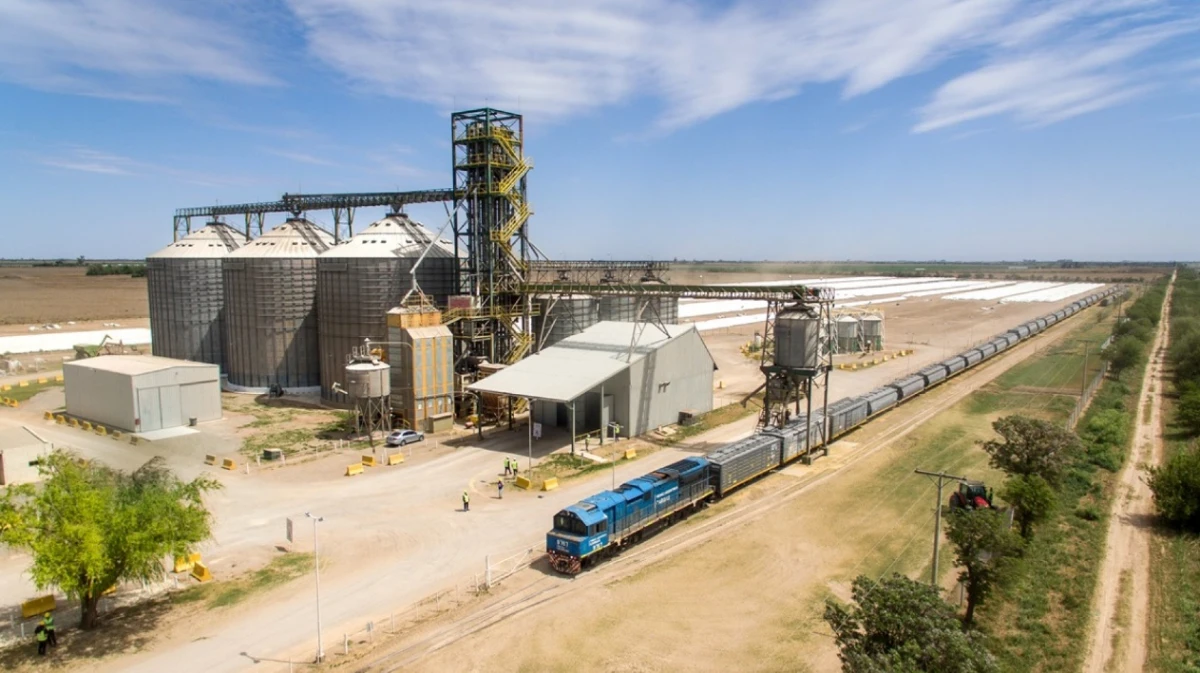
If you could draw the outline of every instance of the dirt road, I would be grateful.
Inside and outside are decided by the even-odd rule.
[[[1173,276],[1162,309],[1162,314],[1135,411],[1136,419],[1132,450],[1120,475],[1107,534],[1105,557],[1101,567],[1099,585],[1094,605],[1085,673],[1103,673],[1107,671],[1140,671],[1145,666],[1149,588],[1149,546],[1153,508],[1152,493],[1143,478],[1142,467],[1158,465],[1162,458],[1161,403],[1164,384],[1164,361],[1169,339],[1169,312],[1174,281]]]

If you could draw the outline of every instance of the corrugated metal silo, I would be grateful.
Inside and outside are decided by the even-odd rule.
[[[598,300],[599,321],[633,322],[637,317],[638,298],[626,296],[600,296]]]
[[[658,312],[658,316],[664,324],[678,324],[679,320],[678,297],[655,297],[650,300]]]
[[[777,315],[774,326],[775,338],[775,346],[774,363],[779,366],[812,369],[818,367],[820,354],[819,347],[822,326],[822,322],[816,313],[806,308],[784,310]]]
[[[416,279],[421,291],[440,306],[446,305],[448,296],[455,293],[457,265],[452,241],[437,240],[434,233],[406,215],[393,213],[372,224],[356,235],[321,254],[317,261],[317,310],[320,346],[321,395],[324,400],[345,404],[350,401],[346,394],[333,392],[333,384],[338,383],[344,390],[347,359],[353,348],[362,346],[364,337],[378,342],[387,340],[387,314],[412,288],[414,263],[425,254],[416,270]]]
[[[864,348],[868,347],[873,350],[877,351],[883,349],[883,317],[878,315],[868,315],[861,318],[861,332]]]
[[[835,322],[836,336],[838,352],[845,353],[856,352],[859,348],[859,321],[857,317],[847,315],[837,318]]]
[[[307,392],[321,385],[316,306],[317,282],[317,256],[334,245],[333,236],[305,219],[290,219],[230,255],[224,264],[224,286],[226,302],[226,357],[228,381],[231,386],[260,391],[276,383],[288,390]]]
[[[556,298],[539,297],[539,314],[534,321],[535,334],[541,340],[540,347],[545,348],[594,325],[599,321],[599,302],[595,297],[585,296],[565,296]]]
[[[222,267],[224,258],[245,243],[245,235],[224,223],[212,222],[148,257],[146,263],[148,295],[152,337],[152,353],[158,356],[216,364],[225,370],[223,341],[225,308]]]

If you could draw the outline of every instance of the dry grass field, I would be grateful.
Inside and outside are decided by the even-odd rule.
[[[147,279],[124,276],[86,276],[86,267],[41,267],[1,266],[0,271],[0,325],[15,325],[136,319],[148,317]]]

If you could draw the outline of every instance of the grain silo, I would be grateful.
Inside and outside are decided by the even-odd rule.
[[[539,310],[533,322],[536,337],[539,341],[538,348],[546,348],[570,336],[577,334],[599,322],[599,302],[596,297],[575,295],[577,296],[541,297],[537,299]]]
[[[859,336],[859,319],[852,315],[844,315],[837,318],[835,322],[837,352],[842,353],[851,353],[860,351]]]
[[[317,256],[334,246],[334,236],[305,219],[292,218],[229,255],[224,264],[224,284],[226,311],[225,345],[228,382],[232,388],[263,391],[276,384],[292,392],[312,392],[321,384],[316,307],[317,281]]]
[[[816,369],[819,364],[822,321],[815,311],[806,307],[785,309],[776,316],[774,327],[775,343],[774,364],[783,367],[806,369]]]
[[[863,317],[861,320],[860,330],[862,337],[862,343],[864,350],[873,351],[878,351],[883,349],[883,315],[872,314]]]
[[[244,244],[246,239],[244,234],[223,223],[212,222],[148,257],[146,266],[153,355],[215,364],[226,370],[223,345],[225,306],[222,265],[224,258]]]
[[[636,297],[624,296],[605,295],[598,298],[598,307],[599,321],[634,322],[636,319],[639,302]]]
[[[449,295],[455,293],[457,266],[452,242],[437,239],[433,232],[402,213],[392,213],[320,255],[317,261],[317,308],[320,348],[321,396],[329,402],[349,403],[347,394],[332,391],[335,383],[345,390],[345,367],[353,349],[362,345],[365,338],[381,342],[387,340],[387,312],[400,302],[413,287],[414,264],[416,281],[422,293],[438,305],[445,306]]]

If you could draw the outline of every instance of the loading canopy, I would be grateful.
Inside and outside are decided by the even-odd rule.
[[[468,391],[498,394],[565,403],[569,403],[628,368],[629,364],[619,354],[571,348],[557,348],[551,347],[469,385]]]

